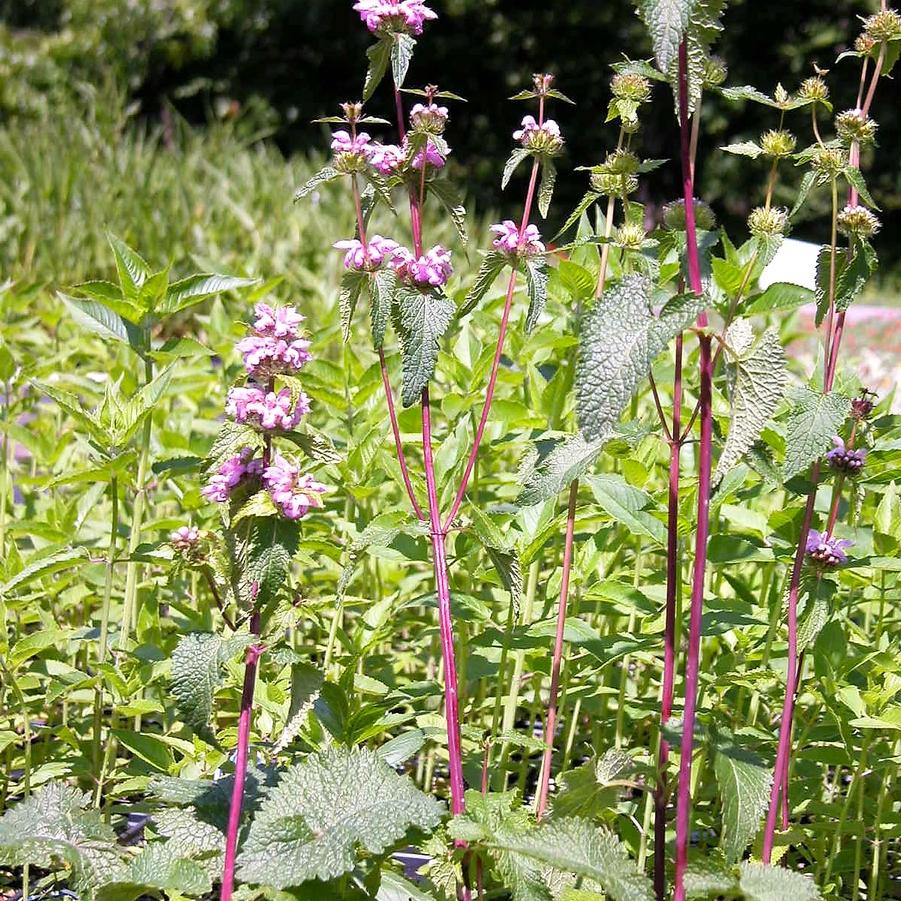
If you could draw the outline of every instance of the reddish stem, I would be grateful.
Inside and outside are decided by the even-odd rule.
[[[544,734],[545,745],[541,770],[541,782],[539,787],[536,811],[536,817],[540,821],[544,814],[548,798],[554,739],[556,732],[559,689],[567,608],[567,603],[573,552],[575,518],[579,484],[578,480],[574,480],[570,487],[562,573],[560,590],[556,633],[551,672],[551,685]]]
[[[458,704],[458,689],[445,541],[446,533],[442,530],[432,450],[431,422],[429,392],[427,386],[422,392],[422,425],[425,471],[439,617],[440,636],[444,666],[445,711],[447,730],[452,813],[457,816],[464,811],[464,788]]]
[[[247,650],[238,730],[233,791],[229,810],[220,901],[231,901],[234,885],[234,876],[238,839],[241,822],[245,786],[254,692],[258,660],[264,649],[258,644],[252,644]],[[250,632],[258,640],[260,633],[260,612],[254,609],[250,622]]]
[[[655,793],[655,840],[654,881],[657,898],[662,901],[666,894],[666,854],[667,767],[669,759],[669,745],[662,732],[672,716],[675,670],[676,606],[679,580],[678,551],[678,526],[681,442],[671,438],[670,451],[667,531],[667,568],[664,649],[664,664],[661,705],[661,730],[657,785]],[[676,339],[672,426],[670,432],[671,436],[679,436],[681,428],[683,338],[681,333]]]
[[[712,350],[710,336],[702,332],[699,336],[700,368],[700,434],[697,524],[685,682],[685,698],[677,798],[675,878],[674,901],[685,901],[684,877],[687,865],[691,812],[690,790],[697,698],[703,599],[706,571],[712,450]],[[679,50],[679,98],[681,155],[686,221],[686,237],[689,286],[693,293],[702,294],[702,288],[694,209],[694,185],[692,177],[688,102],[687,48],[684,39]],[[707,324],[707,313],[700,313],[698,325],[702,330]]]

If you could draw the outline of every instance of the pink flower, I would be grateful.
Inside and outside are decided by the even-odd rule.
[[[404,164],[406,156],[404,148],[397,145],[374,144],[370,149],[369,161],[373,168],[381,174],[387,176],[396,173]]]
[[[333,133],[331,147],[332,151],[336,154],[352,154],[352,155],[367,158],[371,152],[370,141],[370,135],[365,132],[360,132],[353,138],[349,132],[342,130]]]
[[[489,229],[497,235],[492,244],[495,248],[509,254],[523,253],[528,256],[545,253],[545,246],[541,241],[541,236],[537,227],[533,224],[527,225],[521,236],[518,225],[513,221],[508,219],[498,224],[492,225]]]
[[[290,341],[280,338],[257,335],[251,335],[239,341],[236,347],[242,353],[246,369],[249,374],[263,380],[279,374],[291,374],[300,370],[313,356],[309,353],[310,342],[304,339],[296,338]]]
[[[226,413],[231,416],[239,423],[247,423],[265,431],[279,430],[284,431],[293,430],[299,423],[302,417],[310,411],[310,403],[307,395],[301,391],[296,402],[292,404],[291,390],[285,387],[277,393],[271,391],[267,392],[257,386],[233,387],[229,392],[226,404]]]
[[[276,453],[273,463],[263,472],[263,484],[267,489],[274,504],[285,517],[294,520],[301,519],[310,509],[323,506],[321,495],[328,490],[327,486],[314,480],[309,474],[301,474],[299,468]]]
[[[425,147],[416,154],[411,164],[414,169],[421,170],[423,166],[424,162],[438,170],[444,167],[445,159],[432,142],[426,140]]]
[[[448,108],[432,103],[427,104],[417,103],[412,108],[410,114],[410,120],[413,128],[435,134],[443,134],[448,118]]]
[[[228,500],[233,490],[245,480],[250,478],[259,476],[262,472],[262,460],[252,459],[254,452],[252,448],[244,447],[240,452],[223,463],[202,490],[202,495],[207,499],[214,502],[222,503]]]
[[[533,116],[527,115],[522,119],[521,128],[513,133],[513,138],[525,148],[539,153],[552,154],[559,153],[563,146],[564,142],[559,126],[553,119],[547,119],[540,126]]]
[[[333,247],[340,250],[345,250],[344,266],[348,269],[371,271],[379,267],[385,259],[390,259],[399,246],[397,242],[379,235],[372,235],[367,245],[356,239],[343,240],[335,243]]]
[[[191,549],[196,545],[200,538],[200,533],[198,527],[194,526],[183,526],[170,533],[170,543],[178,550],[186,551]]]
[[[258,335],[279,338],[296,338],[300,324],[304,321],[304,316],[298,313],[294,306],[278,307],[274,308],[267,304],[261,302],[256,304],[255,309],[256,318],[253,327]]]
[[[417,258],[406,248],[401,247],[393,254],[392,261],[399,278],[404,281],[423,286],[441,287],[446,283],[453,271],[450,252],[441,246],[437,244],[424,255]]]
[[[423,0],[358,0],[353,8],[360,13],[361,19],[371,32],[396,32],[400,31],[418,35],[422,33],[425,21],[437,19],[437,14],[424,4]]]
[[[854,543],[847,539],[836,539],[826,533],[821,533],[816,530],[809,530],[806,546],[806,551],[811,560],[822,566],[833,567],[847,562],[846,548],[851,547]]]

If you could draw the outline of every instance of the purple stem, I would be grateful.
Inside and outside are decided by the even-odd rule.
[[[666,853],[667,766],[669,759],[669,745],[662,733],[672,714],[675,671],[676,606],[679,576],[678,557],[678,526],[680,474],[682,382],[683,337],[680,333],[676,340],[672,427],[671,426],[667,532],[667,569],[664,649],[664,664],[661,706],[661,731],[657,786],[655,794],[655,838],[654,883],[658,901],[663,901],[666,894]]]
[[[685,697],[677,799],[674,901],[685,901],[684,877],[687,864],[691,814],[690,790],[697,698],[703,597],[706,573],[712,450],[712,353],[710,336],[702,332],[699,336],[700,374],[700,435],[697,526],[692,588],[688,646],[685,673]],[[701,295],[702,288],[694,211],[694,187],[691,160],[688,101],[687,49],[684,39],[679,50],[679,86],[680,142],[686,221],[686,237],[689,286],[692,292]],[[698,317],[698,327],[704,329],[707,324],[706,312]]]
[[[447,730],[452,813],[456,816],[464,811],[464,791],[458,703],[458,688],[446,553],[446,532],[442,529],[432,450],[431,423],[429,393],[427,386],[422,392],[422,426],[425,472],[439,616],[440,637],[444,664],[444,679],[445,713]]]
[[[536,811],[536,817],[540,821],[544,814],[548,798],[554,739],[556,732],[558,700],[568,596],[573,551],[574,531],[579,482],[574,479],[570,488],[562,572],[555,643],[552,662],[550,694],[544,733],[545,746],[541,770],[541,783],[539,787]]]
[[[228,820],[220,901],[230,901],[233,893],[235,864],[242,813],[246,775],[254,693],[258,660],[263,651],[263,647],[257,643],[248,647],[245,660],[245,670],[238,730],[238,737],[236,753],[234,781]],[[251,616],[250,629],[253,636],[258,639],[260,634],[260,613],[256,609]]]

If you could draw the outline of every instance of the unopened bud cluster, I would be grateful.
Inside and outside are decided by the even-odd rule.
[[[782,208],[770,207],[758,207],[753,210],[748,219],[748,228],[751,234],[756,237],[771,237],[784,234],[788,225],[788,211]]]
[[[674,231],[684,231],[686,227],[686,212],[684,199],[679,199],[666,204],[663,208],[663,223],[665,228]],[[694,197],[693,206],[695,224],[698,229],[709,231],[716,227],[716,217],[711,207],[706,202]]]
[[[765,155],[774,158],[783,158],[791,155],[794,151],[797,142],[795,136],[786,130],[769,130],[761,136],[760,143]]]
[[[866,460],[866,449],[848,448],[841,437],[836,436],[832,439],[835,447],[826,454],[826,459],[831,469],[837,472],[852,476],[859,474],[863,468]]]
[[[861,111],[856,109],[851,109],[837,115],[835,121],[836,131],[840,139],[847,143],[857,143],[864,146],[874,143],[878,124]]]
[[[806,79],[801,85],[799,89],[798,95],[802,100],[809,101],[827,101],[829,97],[829,88],[825,81],[819,76],[814,76]]]

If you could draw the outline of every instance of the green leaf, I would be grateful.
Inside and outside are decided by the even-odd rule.
[[[248,540],[243,578],[245,591],[257,605],[264,606],[272,601],[286,585],[291,562],[298,548],[300,533],[299,523],[280,517],[271,517],[252,521]]]
[[[741,749],[730,742],[717,747],[714,758],[714,768],[722,802],[722,831],[721,846],[728,860],[734,862],[740,860],[747,846],[761,825],[761,819],[768,806],[772,781],[772,770],[756,755]]]
[[[445,179],[436,179],[428,182],[428,190],[437,198],[448,214],[464,246],[468,243],[465,218],[466,214],[459,191],[453,183]]]
[[[391,57],[392,73],[395,86],[399,88],[403,86],[416,44],[416,40],[410,35],[402,32],[394,33],[391,48]]]
[[[553,797],[551,811],[552,817],[577,817],[595,818],[614,808],[623,789],[623,784],[635,770],[635,762],[624,750],[610,749],[600,758],[593,758],[581,766],[560,775],[560,791]]]
[[[606,442],[613,434],[612,427],[606,434],[592,441],[588,441],[580,434],[572,436],[554,446],[543,458],[534,460],[522,479],[523,488],[517,500],[520,506],[532,506],[554,497],[570,485],[573,480],[581,477],[596,461],[600,455]]]
[[[377,901],[435,901],[434,896],[428,894],[416,885],[389,869],[382,869],[380,888],[375,897]]]
[[[799,186],[794,204],[789,214],[789,218],[793,219],[803,206],[811,190],[814,186],[816,179],[816,174],[812,171],[808,171],[804,175]]]
[[[813,881],[809,876],[792,871],[780,866],[772,866],[747,861],[741,864],[739,885],[747,901],[787,901],[821,901],[821,895]]]
[[[526,319],[526,333],[531,335],[546,305],[548,289],[548,270],[546,257],[540,256],[526,259],[524,263],[527,291],[529,298],[529,306]]]
[[[402,400],[404,406],[410,406],[418,401],[423,390],[429,383],[434,373],[438,357],[440,340],[447,330],[456,312],[453,302],[444,294],[436,290],[421,291],[407,286],[400,286],[395,297],[395,330],[400,337],[403,357],[402,366],[403,377]]]
[[[89,413],[76,395],[63,391],[45,383],[34,383],[36,389],[50,398],[81,427],[86,431],[102,449],[108,451],[112,449],[113,439],[111,435],[98,420],[97,416]]]
[[[661,72],[667,72],[678,57],[679,48],[688,25],[696,0],[640,0],[639,13],[649,31],[657,64]]]
[[[150,268],[140,255],[116,236],[111,233],[107,237],[113,252],[122,293],[127,300],[136,300],[144,283],[150,275]]]
[[[513,150],[504,167],[501,186],[503,191],[506,187],[515,171],[522,162],[531,155],[527,149],[519,147]]]
[[[179,855],[177,846],[168,841],[149,843],[131,863],[126,873],[118,879],[103,886],[97,894],[97,901],[131,901],[152,892],[166,892],[172,896],[187,895],[199,896],[210,892],[212,888],[212,878],[202,864]]]
[[[583,197],[569,216],[564,224],[559,230],[554,240],[558,239],[580,220],[583,214],[595,203],[604,196],[590,189]]]
[[[504,586],[510,593],[513,604],[518,606],[522,596],[523,584],[522,569],[519,556],[508,539],[500,531],[496,525],[481,509],[474,505],[470,505],[468,511],[472,519],[472,527],[497,571]]]
[[[238,875],[241,880],[285,889],[315,878],[325,881],[339,876],[356,866],[357,846],[379,856],[404,836],[411,826],[427,831],[436,826],[442,817],[443,805],[419,791],[408,777],[398,776],[373,750],[336,748],[311,756],[286,770],[255,816],[238,858]]]
[[[547,218],[550,205],[552,200],[557,174],[556,168],[552,160],[548,155],[541,158],[541,177],[537,200],[538,208],[542,218]]]
[[[847,166],[841,171],[847,181],[857,192],[862,200],[870,207],[876,210],[880,209],[870,194],[859,168],[852,166]]]
[[[164,315],[171,315],[188,308],[213,296],[228,291],[248,287],[257,283],[258,279],[247,278],[211,273],[197,273],[170,284],[158,311]]]
[[[565,818],[546,822],[533,830],[511,834],[502,830],[483,841],[486,846],[532,860],[541,865],[576,875],[596,883],[611,901],[654,901],[655,895],[650,881],[630,858],[612,833],[605,829],[598,829],[589,821],[577,818]]]
[[[340,178],[340,173],[331,166],[325,166],[315,174],[302,186],[295,191],[294,200],[295,202],[307,196],[317,189],[321,185],[335,180]]]
[[[80,326],[104,338],[130,344],[130,332],[121,316],[99,301],[77,298],[58,292],[58,296],[64,303],[72,315],[73,320]]]
[[[784,282],[776,282],[768,286],[763,292],[752,298],[743,311],[748,315],[762,314],[776,310],[785,311],[794,310],[806,304],[814,302],[815,296],[812,290],[802,286]]]
[[[651,503],[651,498],[644,492],[628,484],[621,476],[613,474],[589,476],[586,480],[593,492],[598,505],[616,522],[622,523],[633,535],[644,536],[665,547],[667,535],[664,523],[645,511]]]
[[[749,157],[754,160],[763,153],[763,148],[759,146],[756,142],[750,141],[745,141],[724,146],[720,148],[723,151],[732,154]]]
[[[583,318],[576,376],[578,417],[581,430],[588,440],[594,440],[609,433],[658,355],[676,335],[693,323],[706,304],[702,298],[692,295],[679,295],[668,302],[657,318],[649,310],[651,282],[643,276],[629,275],[606,293]]]
[[[386,329],[391,313],[397,288],[396,274],[392,268],[387,267],[377,271],[370,279],[369,293],[371,333],[374,347],[377,351],[383,346]]]
[[[88,562],[89,556],[87,549],[83,548],[65,548],[58,551],[29,559],[25,566],[0,587],[0,597],[6,597],[14,590],[22,588],[34,581],[57,572],[73,568],[75,566]]]
[[[786,453],[783,465],[783,476],[786,481],[801,472],[830,448],[834,437],[840,433],[850,409],[850,399],[835,392],[823,394],[801,386],[791,393],[792,404],[786,425]]]
[[[53,871],[59,870],[61,863],[71,868],[73,875],[71,887],[87,898],[93,899],[98,886],[121,877],[125,871],[122,855],[116,844],[116,834],[104,821],[100,811],[90,809],[90,796],[62,783],[51,782],[7,811],[0,820],[0,866],[21,866],[29,864]]]
[[[726,331],[726,357],[730,360],[729,377],[731,388],[731,416],[728,434],[713,477],[713,487],[719,484],[724,476],[754,445],[784,396],[788,377],[785,356],[776,327],[770,327],[755,343],[746,320],[738,320]],[[746,336],[738,337],[746,329]]]
[[[387,70],[388,64],[392,55],[393,43],[390,36],[386,36],[367,49],[366,54],[369,61],[363,89],[363,101],[368,101],[382,80]]]
[[[867,241],[859,240],[854,243],[850,250],[851,256],[837,277],[835,302],[836,310],[840,312],[847,310],[860,294],[876,270],[878,263],[875,252],[872,247]]]
[[[181,638],[172,655],[172,690],[178,715],[193,731],[210,743],[216,743],[210,727],[215,693],[222,683],[225,664],[247,647],[251,639],[249,635],[241,635],[226,639],[212,633],[188,633]]]
[[[349,340],[352,326],[352,319],[360,295],[364,286],[370,281],[370,276],[365,272],[353,269],[348,269],[343,272],[340,285],[339,300],[340,317],[343,339],[345,343]]]
[[[506,254],[495,250],[486,254],[481,263],[475,281],[467,293],[463,305],[459,308],[458,317],[466,315],[476,308],[479,303],[492,286],[496,278],[510,262],[509,258]]]

